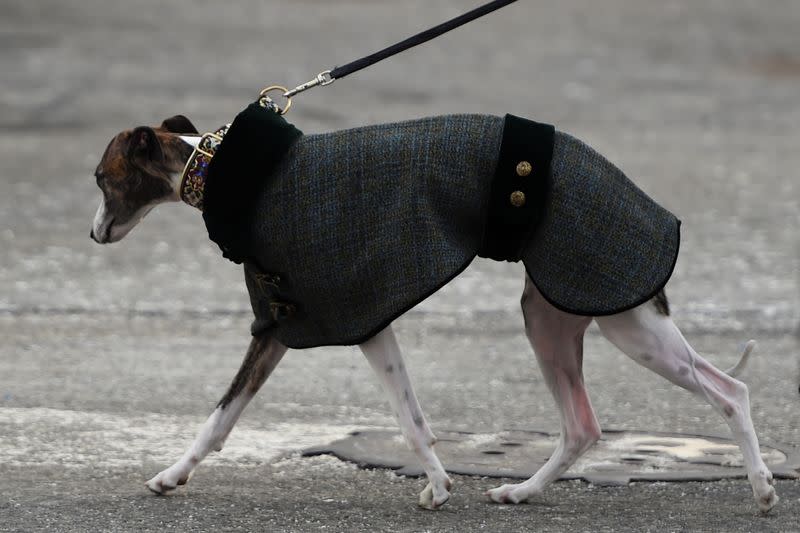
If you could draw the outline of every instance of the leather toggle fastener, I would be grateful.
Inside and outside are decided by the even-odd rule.
[[[253,277],[263,291],[265,285],[272,286],[277,289],[281,279],[279,275],[275,275],[264,273],[254,273]]]
[[[296,311],[296,306],[293,304],[282,302],[270,302],[270,312],[272,317],[275,321],[279,321],[287,319],[294,315]]]

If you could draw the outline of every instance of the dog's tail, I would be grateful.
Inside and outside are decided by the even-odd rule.
[[[751,339],[747,342],[737,364],[724,372],[732,377],[737,377],[744,371],[751,354],[756,345],[756,341]]]

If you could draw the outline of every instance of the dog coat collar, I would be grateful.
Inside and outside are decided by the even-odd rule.
[[[302,136],[302,132],[281,117],[281,110],[268,98],[263,96],[237,115],[207,165],[206,177],[203,186],[203,218],[211,240],[219,246],[225,258],[238,263],[244,262],[253,255],[251,239],[252,219],[256,215],[254,205],[264,188],[281,177],[276,170],[294,143]]]
[[[209,165],[229,128],[230,123],[212,132],[204,133],[188,160],[184,168],[179,188],[180,199],[186,203],[202,211],[203,205],[205,186]]]

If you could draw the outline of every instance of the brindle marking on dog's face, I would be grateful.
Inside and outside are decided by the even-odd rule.
[[[127,156],[127,147],[133,134],[130,130],[119,135],[112,140],[95,172],[97,183],[103,194],[107,211],[113,214],[116,224],[124,224],[130,220],[134,214],[153,201],[168,195],[172,192],[168,175],[160,175],[152,173],[158,166],[148,165],[149,172],[139,165],[134,164],[131,158]]]
[[[177,135],[163,128],[137,127],[120,133],[111,140],[95,172],[97,183],[103,194],[103,199],[96,215],[91,235],[97,242],[104,243],[120,240],[156,205],[163,202],[178,200],[173,183],[176,174],[180,172],[192,148]]]

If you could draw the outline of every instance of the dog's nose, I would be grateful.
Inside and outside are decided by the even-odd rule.
[[[96,242],[98,242],[97,239],[94,234],[93,227],[90,231],[90,238]]]

